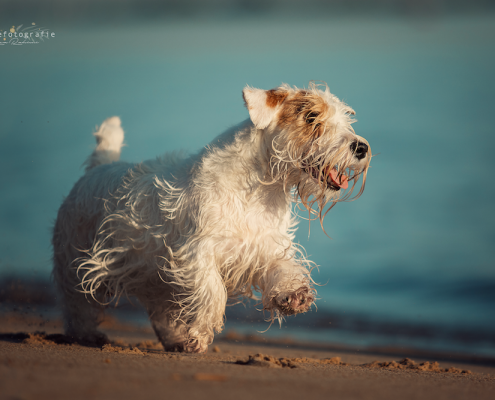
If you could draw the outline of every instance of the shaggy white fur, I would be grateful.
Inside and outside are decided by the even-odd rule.
[[[54,229],[54,277],[63,295],[66,334],[81,340],[102,342],[106,338],[96,330],[104,306],[124,295],[136,296],[146,308],[155,332],[166,350],[204,352],[224,323],[224,313],[227,300],[253,296],[253,291],[261,291],[263,307],[275,318],[308,311],[316,295],[310,275],[312,264],[293,240],[297,222],[290,203],[296,202],[323,222],[325,205],[348,199],[359,178],[363,177],[359,194],[363,191],[371,155],[366,140],[356,135],[351,127],[353,110],[330,93],[325,84],[323,90],[311,82],[309,89],[298,89],[285,85],[268,91],[246,87],[242,93],[251,119],[226,131],[197,154],[182,157],[170,154],[137,165],[118,161],[124,136],[118,116],[106,120],[95,134],[98,145],[86,162],[86,173],[76,184],[60,208]],[[351,180],[353,187],[345,191]]]

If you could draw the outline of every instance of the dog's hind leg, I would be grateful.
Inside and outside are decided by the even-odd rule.
[[[77,258],[77,252],[73,249],[70,251],[60,251],[60,248],[55,247],[53,276],[60,295],[63,312],[64,328],[65,334],[77,341],[89,344],[94,344],[101,345],[108,342],[107,337],[96,329],[101,321],[103,314],[104,307],[92,298],[77,290],[79,281],[76,274],[76,270],[73,264],[73,259]],[[72,257],[66,258],[67,253],[74,253]]]
[[[101,345],[108,342],[106,335],[98,331],[97,328],[103,317],[104,307],[92,298],[78,291],[77,291],[75,282],[68,274],[75,274],[74,269],[64,265],[64,269],[57,267],[57,262],[55,261],[54,277],[60,293],[63,312],[64,328],[65,334],[77,341],[89,344],[94,344]]]
[[[179,310],[173,300],[173,289],[160,279],[156,280],[157,274],[146,285],[146,290],[142,290],[134,294],[147,311],[152,326],[158,339],[162,344],[165,351],[173,351],[186,352],[187,332],[186,326],[179,318]]]
[[[83,294],[76,292],[68,293],[64,293],[63,308],[64,326],[66,335],[80,342],[89,344],[102,345],[108,342],[107,336],[101,332],[96,329],[104,316],[104,310],[103,306],[99,304],[91,298],[86,298]]]
[[[187,346],[187,338],[186,327],[180,320],[176,320],[171,314],[153,314],[149,316],[153,328],[165,351],[177,351],[182,352],[187,351],[186,344]]]
[[[76,213],[72,212],[74,206],[67,202],[62,205],[54,228],[52,241],[54,253],[53,258],[54,265],[53,272],[53,277],[60,296],[60,300],[63,310],[64,328],[67,335],[80,342],[99,344],[107,342],[106,336],[96,330],[103,316],[103,306],[90,296],[81,292],[81,282],[77,274],[77,259],[88,256],[77,248],[89,248],[91,233],[95,231],[96,222],[90,219],[84,220],[87,230],[78,230],[75,221],[82,220]],[[103,300],[103,296],[97,291],[94,296]],[[89,232],[86,239],[81,232]]]

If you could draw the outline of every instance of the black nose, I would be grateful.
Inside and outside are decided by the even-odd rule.
[[[350,148],[353,153],[354,153],[355,157],[359,160],[363,159],[368,151],[368,145],[362,142],[355,141],[350,144]]]

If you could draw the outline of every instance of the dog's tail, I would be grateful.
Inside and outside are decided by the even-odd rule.
[[[88,171],[93,168],[100,165],[110,163],[119,160],[124,138],[124,133],[121,127],[121,121],[119,117],[114,116],[107,119],[102,123],[97,132],[94,133],[97,142],[97,146],[89,158],[85,161],[86,171]]]

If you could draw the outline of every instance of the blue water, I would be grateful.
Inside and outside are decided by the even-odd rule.
[[[166,151],[199,149],[226,128],[248,117],[240,93],[245,84],[268,89],[285,82],[302,87],[312,79],[327,81],[332,91],[357,110],[356,132],[369,140],[374,155],[366,189],[358,201],[337,205],[328,215],[324,225],[331,239],[314,223],[309,240],[307,223],[302,221],[297,238],[321,269],[313,277],[326,285],[319,288],[319,309],[366,316],[371,318],[495,332],[495,186],[492,180],[495,140],[493,117],[495,85],[495,15],[485,15],[419,20],[395,18],[368,19],[354,18],[299,20],[240,19],[235,21],[185,21],[91,27],[50,27],[57,37],[35,45],[0,46],[0,168],[0,273],[14,272],[43,277],[50,273],[50,229],[60,202],[83,171],[81,165],[94,146],[91,132],[105,117],[120,115],[127,137],[122,159],[140,161]],[[495,354],[493,343],[481,352]]]

